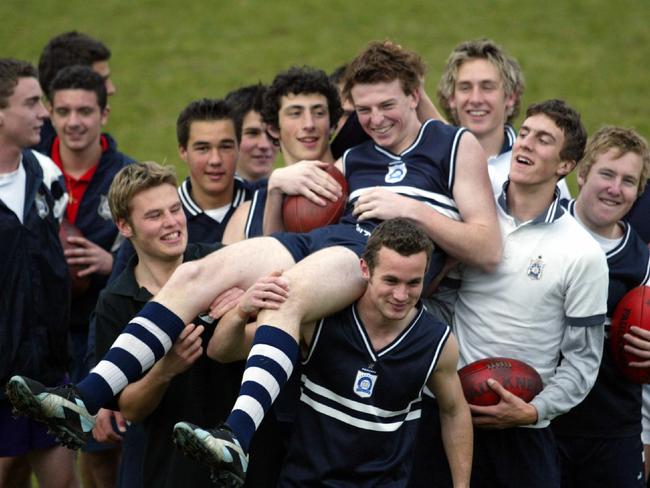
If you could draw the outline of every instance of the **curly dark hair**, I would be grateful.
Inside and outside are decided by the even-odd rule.
[[[60,70],[52,81],[48,89],[48,97],[52,102],[55,93],[60,90],[77,89],[92,91],[96,94],[99,107],[103,110],[107,107],[107,93],[104,79],[97,73],[88,66],[76,65],[74,66],[69,66]]]
[[[279,113],[282,97],[291,94],[319,94],[324,96],[327,100],[331,128],[335,127],[342,114],[341,104],[338,91],[335,85],[331,83],[327,75],[324,71],[306,66],[300,67],[295,66],[276,75],[265,95],[263,109],[261,113],[263,121],[276,130],[279,130]]]

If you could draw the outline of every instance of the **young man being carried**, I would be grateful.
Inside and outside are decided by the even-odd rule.
[[[421,229],[404,219],[392,219],[382,223],[373,231],[360,261],[361,274],[369,285],[358,301],[333,315],[300,326],[300,341],[302,352],[302,394],[293,435],[278,486],[306,486],[342,483],[362,487],[383,485],[406,486],[409,478],[411,455],[420,414],[422,389],[425,384],[435,393],[439,401],[443,437],[456,487],[468,486],[471,463],[472,430],[469,409],[464,398],[457,373],[457,346],[448,326],[439,322],[425,310],[419,300],[432,248],[432,242]],[[237,308],[222,319],[208,346],[208,354],[215,359],[225,361],[247,356],[257,324],[246,324],[249,314],[256,311],[253,293],[260,293],[254,286],[241,300]],[[197,453],[202,453],[202,445],[197,445]]]
[[[162,356],[189,321],[208,308],[216,296],[233,287],[247,289],[257,278],[282,269],[292,292],[278,310],[263,310],[259,317],[260,323],[247,365],[240,396],[225,428],[206,431],[183,424],[176,429],[195,434],[212,454],[213,464],[240,476],[245,467],[247,447],[258,425],[292,370],[297,357],[300,323],[313,321],[346,307],[363,293],[365,286],[357,261],[373,228],[383,220],[404,215],[422,227],[436,244],[430,275],[438,273],[445,252],[464,262],[489,271],[500,260],[500,239],[483,151],[471,133],[432,120],[421,124],[417,117],[419,79],[419,57],[390,43],[374,42],[355,59],[347,84],[363,127],[375,141],[349,151],[340,164],[350,187],[350,206],[341,223],[304,234],[277,233],[274,237],[246,240],[224,248],[197,262],[182,264],[156,296],[129,325],[94,371],[75,388],[47,389],[24,377],[13,377],[7,388],[16,408],[46,422],[73,445],[83,441],[83,427],[93,413]],[[289,100],[305,100],[318,117],[328,120],[327,104],[324,96],[288,95]],[[314,133],[299,139],[306,147],[315,149],[324,142]],[[287,116],[301,118],[303,109],[289,105]],[[59,417],[48,405],[56,405],[73,419]]]
[[[650,278],[650,251],[632,227],[622,220],[645,187],[650,169],[650,154],[646,141],[633,130],[615,127],[603,127],[592,136],[577,170],[580,192],[576,200],[568,203],[568,210],[589,232],[600,245],[607,258],[609,273],[609,288],[607,308],[608,323],[619,300],[631,289],[640,285],[647,285]],[[618,370],[612,357],[610,341],[606,335],[602,361],[595,385],[584,400],[570,411],[554,420],[552,426],[559,448],[563,487],[596,486],[645,487],[643,472],[643,447],[641,441],[641,418],[642,386],[625,379]],[[650,333],[634,326],[631,334],[624,337],[628,342],[627,349],[645,359],[650,355]],[[646,359],[635,365],[646,368],[648,363]]]

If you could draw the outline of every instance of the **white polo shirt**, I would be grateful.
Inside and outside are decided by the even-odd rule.
[[[591,349],[583,352],[588,355],[602,353],[602,331],[606,308],[608,284],[608,269],[604,253],[592,237],[560,206],[558,189],[554,201],[543,213],[531,221],[518,223],[507,212],[505,189],[498,200],[497,211],[504,245],[502,261],[494,272],[488,273],[469,267],[463,268],[460,291],[455,305],[453,327],[459,343],[461,365],[489,357],[510,357],[524,361],[539,372],[546,388],[556,373],[563,341],[565,347]],[[581,361],[573,362],[569,378],[579,384],[577,391],[567,392],[572,398],[568,403],[587,394],[596,378],[598,363],[592,371],[579,371],[583,366],[592,370],[593,357],[582,365]],[[592,351],[599,344],[573,344],[564,337],[568,328],[580,333],[592,327],[599,331],[601,351]],[[546,426],[549,419],[559,414],[554,410],[548,413],[546,406],[538,406],[536,399],[532,402],[538,410],[540,421],[536,426]],[[544,390],[538,397],[543,402]],[[563,350],[573,360],[574,356]]]

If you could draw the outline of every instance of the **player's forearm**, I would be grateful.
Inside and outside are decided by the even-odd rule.
[[[159,362],[142,378],[136,382],[130,384],[120,393],[118,404],[121,412],[127,420],[138,422],[150,415],[158,406],[166,391],[172,378],[165,374]]]
[[[450,468],[453,481],[454,487],[468,487],[471,473],[473,446],[473,432],[471,420],[471,416],[466,404],[458,406],[456,410],[448,414],[440,412],[441,429],[443,444]]]
[[[490,225],[486,223],[457,221],[441,214],[437,211],[424,203],[412,199],[412,203],[406,215],[427,232],[431,239],[449,255],[468,265],[477,267],[487,272],[494,270],[501,260],[502,243],[498,225]]]
[[[212,359],[224,363],[245,359],[251,344],[247,341],[246,326],[249,318],[241,316],[235,308],[223,317],[219,322],[208,344],[206,354]]]
[[[285,230],[282,215],[282,208],[284,195],[278,187],[272,189],[270,185],[269,188],[264,210],[263,225],[263,231],[264,235],[269,235],[275,232],[280,232]]]
[[[538,421],[550,420],[568,411],[582,401],[587,395],[595,383],[598,373],[602,356],[604,336],[604,327],[600,326],[583,327],[567,326],[561,347],[562,359],[554,374],[547,383],[541,393],[530,402],[538,411]]]

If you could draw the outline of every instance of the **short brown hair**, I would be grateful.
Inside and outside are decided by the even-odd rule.
[[[561,161],[573,161],[577,163],[583,156],[587,138],[587,133],[582,123],[580,114],[566,103],[565,101],[557,99],[552,99],[533,104],[528,107],[525,116],[527,118],[540,114],[547,116],[561,129],[564,135],[564,144],[559,154]]]
[[[366,247],[362,256],[370,271],[372,273],[377,264],[377,258],[380,248],[385,247],[394,251],[405,257],[420,253],[425,252],[427,256],[427,269],[429,264],[434,245],[430,238],[424,231],[408,220],[401,218],[397,218],[384,221],[375,228],[368,240]]]
[[[123,220],[130,222],[131,207],[131,203],[135,195],[145,190],[165,184],[168,184],[177,187],[177,181],[174,169],[170,166],[164,166],[157,163],[148,161],[150,162],[140,162],[131,164],[125,167],[116,174],[110,187],[108,194],[109,207],[114,221]]]
[[[374,41],[349,64],[345,74],[342,93],[344,98],[352,99],[350,93],[354,85],[361,83],[367,83],[371,84],[392,81],[398,79],[404,92],[409,95],[417,91],[426,72],[426,65],[417,53],[405,49],[390,41]]]
[[[594,133],[589,139],[583,157],[578,166],[578,175],[585,179],[589,173],[591,168],[598,158],[601,155],[612,149],[617,149],[617,158],[621,157],[630,152],[634,153],[641,157],[642,161],[642,166],[638,188],[638,195],[644,191],[650,172],[650,153],[646,139],[633,129],[611,126],[604,126]]]
[[[8,100],[14,92],[14,90],[18,83],[20,78],[37,78],[37,72],[34,66],[28,62],[11,58],[0,58],[0,109],[8,107]]]

